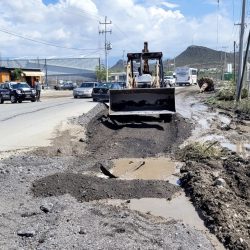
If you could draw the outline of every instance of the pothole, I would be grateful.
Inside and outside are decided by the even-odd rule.
[[[150,158],[122,158],[113,160],[113,167],[110,172],[121,179],[130,180],[134,179],[151,180],[167,180],[173,175],[178,173],[182,163],[174,161],[169,158],[162,157],[156,158],[152,157]]]
[[[162,217],[168,220],[175,220],[180,221],[185,224],[205,233],[215,248],[217,250],[221,250],[225,249],[224,247],[213,234],[211,234],[205,226],[202,220],[198,215],[194,207],[184,193],[180,191],[179,195],[170,200],[161,198],[146,198],[125,200],[113,199],[100,200],[99,203],[115,206],[119,206],[123,207],[143,213]]]
[[[221,143],[222,147],[224,147],[230,150],[235,152],[241,156],[245,158],[249,157],[250,155],[250,144],[242,141],[238,141],[240,142],[234,143],[227,142]]]

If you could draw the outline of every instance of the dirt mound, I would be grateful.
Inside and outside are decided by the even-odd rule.
[[[164,121],[156,117],[144,117],[130,116],[126,118],[118,118],[115,120],[110,119],[107,115],[107,111],[101,111],[99,115],[88,124],[87,129],[88,143],[87,150],[94,153],[95,157],[105,154],[106,158],[137,157],[143,157],[154,156],[161,153],[169,153],[174,152],[183,141],[190,135],[192,126],[183,118],[178,115],[169,116],[169,119]]]
[[[152,198],[150,197],[171,199],[172,195],[178,191],[180,191],[180,188],[169,183],[165,181],[156,181],[134,180],[129,181],[125,180],[113,179],[108,179],[100,178],[93,176],[89,176],[80,174],[68,173],[59,173],[54,175],[48,176],[33,183],[33,191],[36,196],[55,196],[62,195],[68,193],[80,201],[88,201],[104,199],[110,198],[117,199],[122,199],[141,198],[145,197]]]
[[[208,78],[205,77],[204,79],[202,76],[202,78],[198,80],[198,85],[200,88],[200,92],[205,92],[214,91],[214,83],[212,79]]]
[[[188,161],[185,167],[181,170],[184,174],[181,180],[182,185],[185,189],[187,194],[191,197],[192,201],[204,219],[206,225],[223,243],[228,249],[249,249],[250,244],[249,237],[249,214],[250,182],[249,161],[241,158],[233,154],[226,157],[226,159],[217,160],[217,161],[209,159],[205,160],[203,159],[202,163],[192,161]]]

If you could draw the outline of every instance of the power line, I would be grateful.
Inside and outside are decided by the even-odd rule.
[[[7,30],[1,29],[0,28],[0,32],[1,32],[17,37],[27,40],[37,43],[40,43],[41,44],[50,46],[60,48],[72,50],[78,50],[82,51],[91,50],[96,50],[96,48],[94,49],[78,48],[72,47],[68,47],[55,44],[45,41],[39,40],[37,40],[30,38],[24,36]]]

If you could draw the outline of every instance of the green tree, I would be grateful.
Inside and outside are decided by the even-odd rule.
[[[106,69],[103,64],[102,66],[101,64],[100,69],[98,65],[96,68],[96,73],[97,81],[105,81],[106,79]]]
[[[13,81],[20,80],[22,79],[23,73],[22,69],[18,68],[17,68],[13,70],[11,76],[13,77],[11,77]]]

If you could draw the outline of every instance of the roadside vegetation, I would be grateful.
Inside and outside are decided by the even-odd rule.
[[[244,113],[248,115],[250,114],[250,99],[248,96],[248,92],[246,88],[242,88],[241,100],[236,109],[236,105],[235,101],[236,97],[236,87],[234,82],[232,81],[233,82],[228,82],[222,86],[218,92],[214,95],[208,98],[206,101],[207,104],[220,108],[228,110],[236,110],[241,113]]]
[[[225,153],[221,147],[218,147],[218,143],[217,141],[215,142],[207,142],[203,143],[199,142],[196,142],[189,144],[183,148],[178,152],[178,158],[183,161],[191,160],[199,162],[200,161],[207,159],[219,159],[225,155]]]

